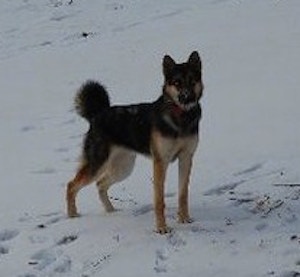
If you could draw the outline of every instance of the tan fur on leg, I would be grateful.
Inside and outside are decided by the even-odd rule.
[[[164,184],[166,173],[166,166],[161,160],[157,159],[154,158],[154,208],[156,220],[156,231],[161,234],[169,233],[170,229],[166,225],[164,209],[165,209],[164,196]]]
[[[198,136],[194,136],[186,139],[185,145],[182,149],[178,156],[179,160],[178,168],[179,174],[179,182],[178,205],[178,221],[181,223],[188,223],[192,222],[189,213],[189,182],[192,166],[192,162],[194,153],[197,147],[198,141]]]
[[[106,178],[104,178],[97,182],[97,186],[99,194],[99,197],[103,205],[106,212],[111,212],[115,211],[115,209],[112,204],[108,196],[108,190],[111,184],[110,183]]]
[[[68,183],[66,196],[67,206],[67,212],[69,217],[75,217],[79,216],[76,205],[76,198],[77,194],[80,190],[82,188],[87,185],[91,183],[92,179],[89,175],[88,172],[88,167],[85,165],[78,170],[74,179]]]
[[[189,215],[189,205],[188,201],[189,179],[190,174],[192,165],[192,159],[191,155],[180,155],[179,158],[179,184],[178,205],[178,219],[179,223],[189,223],[192,221]]]

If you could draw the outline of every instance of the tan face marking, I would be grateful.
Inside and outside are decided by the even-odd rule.
[[[177,86],[175,81],[175,83],[167,84],[165,86],[165,93],[167,93],[171,98],[174,102],[176,104],[184,110],[189,110],[195,106],[202,95],[203,86],[201,81],[197,81],[193,86],[192,89],[195,95],[195,101],[191,103],[187,104],[185,104],[181,103],[179,99],[181,90],[178,84]]]
[[[178,101],[178,99],[179,91],[175,85],[168,85],[168,83],[165,87],[165,91],[174,101]]]
[[[203,85],[201,81],[199,81],[195,83],[194,87],[194,91],[197,97],[197,99],[200,99],[202,95],[203,87]]]

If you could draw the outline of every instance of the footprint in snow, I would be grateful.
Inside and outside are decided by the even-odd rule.
[[[204,193],[205,196],[212,196],[216,195],[219,196],[225,194],[230,191],[234,190],[235,189],[240,185],[241,185],[247,181],[245,180],[239,180],[241,181],[231,182],[226,184],[218,187],[216,188],[210,189],[205,192]]]
[[[61,274],[69,272],[71,270],[72,262],[70,258],[66,256],[65,256],[61,258],[55,266],[53,270],[54,273],[58,273]]]
[[[153,268],[156,273],[166,273],[167,271],[167,266],[168,254],[166,250],[157,250],[156,252],[155,259],[155,263],[154,268]]]
[[[300,272],[296,271],[288,271],[283,273],[279,276],[282,277],[300,277]]]
[[[19,222],[32,222],[36,223],[36,228],[39,229],[44,229],[63,220],[67,218],[63,213],[59,212],[51,212],[47,213],[38,215],[33,215],[26,213],[22,216],[19,218]]]
[[[151,211],[152,209],[153,211],[153,207],[152,204],[148,204],[144,205],[140,207],[139,208],[134,210],[133,213],[134,216],[138,216],[143,215]]]
[[[186,242],[182,236],[175,232],[173,232],[168,235],[166,240],[167,244],[166,246],[155,251],[155,259],[154,266],[153,268],[156,273],[166,273],[168,270],[168,263],[169,257],[173,255],[176,252],[180,251],[180,249],[186,245]]]
[[[31,256],[28,265],[32,266],[32,269],[38,271],[43,272],[47,271],[47,274],[52,273],[56,276],[57,273],[61,274],[69,272],[71,270],[72,262],[68,256],[64,255],[63,250],[60,246],[66,245],[71,243],[77,239],[77,235],[65,235],[55,243],[55,245],[46,249],[42,249],[37,252]]]
[[[54,216],[54,217],[47,220],[43,223],[37,225],[38,230],[39,229],[43,229],[48,227],[52,225],[53,224],[55,224],[64,219],[66,218],[63,216]]]
[[[48,249],[40,250],[32,256],[31,257],[29,262],[27,263],[32,266],[34,270],[37,270],[42,272],[46,270],[47,270],[47,274],[52,273],[56,276],[56,272],[57,273],[61,274],[69,272],[71,269],[72,263],[71,259],[67,256],[63,255],[63,253],[61,250],[52,248]]]
[[[232,175],[237,176],[246,175],[254,172],[257,171],[263,167],[263,164],[262,163],[259,163],[255,164],[252,166],[241,171],[237,172],[234,174]]]
[[[28,264],[33,266],[34,268],[35,269],[41,271],[48,267],[59,259],[62,254],[62,251],[58,249],[45,249],[39,251],[33,255],[32,255]]]
[[[0,245],[0,256],[3,255],[10,253],[9,252],[9,248],[5,246]]]
[[[59,240],[57,240],[59,241],[55,244],[59,246],[63,245],[66,245],[71,243],[75,241],[76,239],[77,241],[78,236],[76,235],[68,235],[66,236],[65,236]]]
[[[19,233],[19,231],[15,229],[5,229],[1,231],[0,232],[0,242],[10,241],[11,240],[16,237]]]
[[[182,247],[186,245],[186,241],[178,234],[174,232],[175,233],[170,233],[167,237],[167,241],[170,247],[171,246],[175,252],[176,251],[177,251]]]
[[[112,255],[111,253],[106,253],[108,254],[101,254],[97,257],[89,260],[85,262],[84,263],[81,274],[80,276],[84,277],[88,277],[89,276],[94,275],[102,270],[104,266],[110,262]]]
[[[259,231],[265,230],[268,226],[268,224],[264,222],[260,223],[258,223],[255,227],[256,230]]]

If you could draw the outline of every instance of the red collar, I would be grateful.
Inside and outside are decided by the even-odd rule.
[[[171,107],[171,114],[177,117],[180,117],[185,111],[184,109],[175,103],[173,103]]]

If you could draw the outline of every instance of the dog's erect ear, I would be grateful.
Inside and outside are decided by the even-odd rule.
[[[165,55],[163,59],[163,73],[165,77],[169,75],[169,74],[172,70],[176,64],[174,60],[168,55]]]
[[[188,65],[189,64],[195,68],[196,69],[201,70],[201,60],[199,55],[197,51],[193,51],[189,57],[188,61]]]

